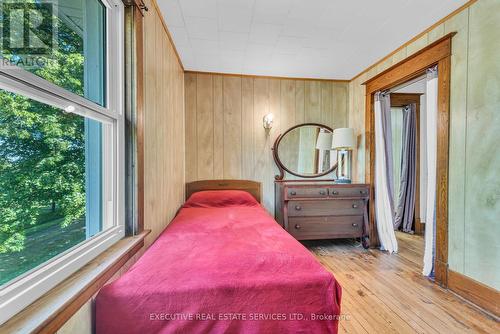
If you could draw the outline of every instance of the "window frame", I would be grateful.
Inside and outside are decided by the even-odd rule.
[[[112,144],[103,146],[103,157],[109,158],[110,168],[103,169],[103,177],[112,182],[108,195],[112,198],[103,204],[103,223],[112,218],[112,227],[104,230],[13,280],[0,289],[0,325],[25,308],[85,265],[125,236],[125,154],[124,71],[124,6],[120,0],[100,0],[105,7],[106,29],[105,73],[106,83],[105,108],[83,97],[71,92],[21,68],[12,69],[0,68],[0,88],[64,110],[70,105],[75,107],[75,114],[102,122],[104,127],[110,127],[104,133]]]

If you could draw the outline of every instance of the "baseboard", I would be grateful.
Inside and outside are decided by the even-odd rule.
[[[448,288],[459,295],[497,317],[500,317],[500,291],[485,285],[471,278],[457,272],[448,269]]]

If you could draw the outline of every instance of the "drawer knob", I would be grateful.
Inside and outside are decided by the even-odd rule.
[[[339,193],[339,192],[334,190],[333,193],[334,195],[338,195]]]
[[[354,227],[357,227],[358,225],[358,223],[352,223],[353,228]]]
[[[296,191],[292,191],[291,190],[290,195],[296,195]]]
[[[294,229],[299,229],[302,227],[298,224],[297,223],[294,227],[296,228]]]
[[[353,204],[352,207],[353,208],[358,208],[358,205],[357,204]]]
[[[320,190],[319,193],[321,195],[325,195],[325,191],[324,190]]]
[[[303,208],[299,205],[296,205],[295,208],[298,212],[299,211]]]
[[[367,194],[367,191],[365,190],[360,190],[360,194],[364,194],[362,195]]]

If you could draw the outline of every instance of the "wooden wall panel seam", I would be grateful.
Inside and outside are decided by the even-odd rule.
[[[468,9],[467,16],[467,24],[466,61],[465,82],[466,80],[465,89],[465,106],[466,110],[465,115],[464,140],[464,154],[463,158],[466,159],[467,155],[467,117],[469,89],[469,54],[470,32],[470,9]],[[467,228],[468,224],[465,223],[466,216],[467,200],[467,193],[466,189],[467,181],[467,164],[465,160],[463,171],[463,211],[464,218],[463,233],[463,250],[467,249],[466,244]],[[466,252],[464,250],[463,254],[463,272],[466,273]]]
[[[216,167],[215,160],[216,140],[215,141],[216,131],[216,121],[215,112],[216,114],[215,107],[215,99],[216,101],[215,94],[215,82],[213,77],[211,77],[212,83],[212,98],[213,96],[212,105],[213,114],[212,125],[212,131],[214,140],[213,141],[212,145],[212,149],[214,153],[214,162],[212,165],[212,173],[214,179],[215,177],[215,171]]]
[[[175,51],[161,20],[161,14],[156,6],[151,6],[151,10],[145,13],[144,20],[144,43],[145,73],[144,88],[146,96],[145,105],[144,139],[145,161],[144,171],[145,177],[145,199],[144,228],[152,231],[145,243],[146,247],[152,243],[168,224],[184,200],[182,186],[185,180],[184,176],[186,172],[185,156],[184,119],[178,115],[184,115],[185,111],[182,93],[185,86],[183,70],[176,58]],[[160,59],[155,57],[159,53],[166,55]],[[191,135],[196,136],[196,128]],[[157,50],[154,54],[148,50]],[[146,0],[149,5],[152,0]]]
[[[184,67],[181,58],[178,53],[176,48],[172,37],[159,7],[156,0],[151,0],[152,3],[154,7],[155,11],[158,15],[165,33],[172,48],[178,63],[178,64],[184,73]]]
[[[243,81],[241,77],[240,79],[240,83],[241,87],[240,92],[241,110],[240,125],[242,130],[240,133],[240,137],[241,143],[242,143],[244,138],[243,133],[244,122],[243,121]],[[244,156],[243,152],[240,155],[240,178],[243,178],[243,170]],[[243,151],[243,144],[242,144],[241,145],[241,150]]]

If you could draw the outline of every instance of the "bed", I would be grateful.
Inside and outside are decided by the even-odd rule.
[[[115,333],[337,333],[340,310],[341,289],[334,277],[319,264],[309,251],[279,226],[260,205],[260,184],[252,181],[201,181],[188,184],[186,191],[189,197],[175,218],[139,260],[120,278],[102,288],[96,298],[96,334]]]

